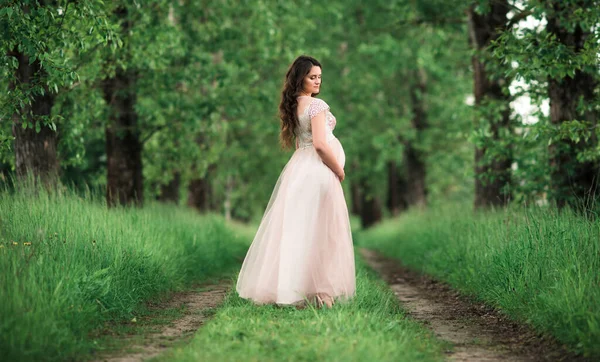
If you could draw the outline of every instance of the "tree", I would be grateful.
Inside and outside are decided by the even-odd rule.
[[[474,204],[476,208],[505,205],[510,200],[510,191],[506,187],[510,185],[512,156],[510,147],[499,147],[512,132],[509,103],[511,98],[508,90],[509,80],[498,70],[499,64],[494,64],[490,55],[490,47],[507,28],[508,24],[507,15],[509,11],[509,5],[507,0],[490,1],[487,11],[481,11],[473,3],[468,10],[469,35],[471,46],[477,52],[472,58],[472,63],[474,74],[474,88],[475,103],[478,113],[475,128],[479,137],[475,147],[475,197]]]
[[[101,84],[103,96],[108,109],[108,119],[105,124],[106,145],[107,179],[106,192],[108,205],[143,205],[145,189],[143,162],[143,150],[146,144],[158,132],[166,128],[171,120],[176,119],[177,111],[169,102],[173,100],[172,94],[179,79],[171,76],[177,73],[172,70],[173,63],[181,56],[181,37],[171,18],[172,8],[170,2],[163,0],[155,0],[147,3],[142,7],[127,1],[116,4],[113,13],[113,23],[118,25],[121,36],[119,45],[113,52],[104,55],[104,79]]]
[[[107,178],[106,197],[108,206],[138,204],[143,204],[142,143],[138,126],[138,117],[136,107],[137,96],[135,87],[138,76],[134,67],[125,66],[131,62],[129,53],[133,51],[128,36],[133,27],[133,20],[128,8],[124,5],[119,5],[114,12],[117,22],[121,24],[121,33],[124,44],[122,60],[126,64],[117,64],[117,59],[113,59],[109,66],[114,68],[114,73],[103,82],[103,92],[105,101],[110,109],[108,122],[105,130],[106,140],[107,170]]]
[[[59,172],[59,162],[57,156],[57,136],[53,125],[50,121],[51,112],[54,102],[54,96],[45,83],[47,76],[45,69],[41,65],[40,60],[35,58],[31,61],[29,56],[20,50],[18,44],[8,55],[17,59],[18,65],[15,78],[9,88],[11,92],[33,90],[30,94],[30,101],[25,103],[23,107],[13,114],[13,128],[16,174],[21,179],[25,179],[30,175],[48,185],[56,183]]]
[[[368,228],[381,221],[383,217],[382,212],[383,212],[381,202],[376,193],[371,190],[367,179],[364,178],[359,181],[359,186],[361,190],[359,203],[360,205],[360,214],[361,226],[364,228]]]
[[[560,139],[550,145],[550,153],[552,196],[559,208],[569,204],[578,208],[582,201],[589,203],[598,199],[600,195],[600,166],[597,159],[580,160],[581,156],[586,150],[597,146],[598,141],[596,133],[592,132],[582,139]],[[593,130],[598,126],[598,111],[590,107],[596,99],[595,92],[598,86],[598,72],[596,67],[584,66],[563,75],[548,75],[548,94],[550,101],[550,123],[558,128],[571,122],[581,122]],[[551,1],[547,9],[547,32],[574,57],[580,56],[589,41],[595,41],[590,24],[576,20],[578,11],[592,12],[597,9],[597,1],[583,1]]]
[[[424,207],[427,202],[427,191],[426,176],[425,153],[418,147],[411,143],[406,143],[404,149],[404,157],[406,186],[404,189],[404,195],[403,199],[407,200],[407,204],[410,206]],[[417,67],[413,73],[413,80],[410,91],[410,100],[412,114],[411,121],[411,125],[415,130],[419,138],[423,138],[422,134],[426,131],[428,124],[425,102],[426,92],[426,82],[424,69]]]
[[[513,137],[511,144],[516,149],[515,168],[513,188],[521,201],[551,201],[560,207],[569,206],[580,207],[584,201],[587,208],[598,196],[597,184],[600,153],[598,146],[597,108],[598,76],[599,31],[597,24],[600,17],[600,8],[597,1],[553,1],[542,3],[533,0],[521,2],[519,13],[511,18],[511,23],[516,24],[527,16],[539,25],[531,27],[516,26],[504,32],[495,45],[495,54],[497,59],[512,66],[505,71],[508,77],[521,79],[527,86],[516,93],[527,95],[538,109],[533,113],[534,121],[520,124],[518,137]],[[549,104],[549,112],[544,111],[544,103]]]
[[[178,204],[180,199],[180,195],[181,175],[179,172],[175,171],[172,175],[171,179],[168,183],[160,185],[160,193],[158,196],[158,200],[162,202],[169,203]]]
[[[57,142],[58,138],[57,129],[62,118],[52,112],[55,102],[60,93],[67,92],[78,79],[74,70],[79,54],[85,52],[89,43],[99,38],[110,36],[110,32],[104,25],[105,15],[100,1],[88,0],[72,6],[69,1],[47,1],[15,2],[4,6],[0,10],[0,27],[2,34],[0,57],[3,64],[7,64],[9,69],[4,73],[7,77],[9,91],[3,95],[0,117],[6,119],[12,118],[12,132],[14,139],[14,165],[17,176],[21,179],[29,175],[42,180],[44,184],[49,185],[56,183],[60,172]],[[87,33],[79,34],[81,28],[86,28]],[[0,130],[0,137],[4,134],[5,130]]]
[[[431,1],[424,1],[419,3],[401,2],[390,4],[378,4],[379,7],[392,7],[397,13],[392,25],[385,27],[386,33],[369,40],[371,50],[370,55],[377,58],[378,66],[372,65],[370,73],[374,67],[382,72],[378,74],[386,102],[382,107],[386,110],[376,117],[386,119],[377,121],[386,126],[381,129],[367,125],[379,133],[372,136],[377,140],[387,140],[388,148],[378,152],[378,157],[385,157],[387,166],[387,206],[393,216],[410,206],[423,207],[431,201],[430,193],[433,189],[433,200],[446,196],[450,188],[445,183],[451,184],[458,177],[461,184],[468,185],[460,171],[463,164],[462,147],[455,147],[465,141],[457,137],[453,131],[467,127],[462,117],[466,110],[464,99],[468,92],[465,88],[466,65],[463,60],[468,53],[463,40],[465,30],[464,23],[454,21],[462,16],[462,5],[458,3]],[[452,161],[445,165],[439,160],[445,156],[445,162]],[[460,161],[454,159],[460,149]],[[389,139],[388,134],[395,138]]]

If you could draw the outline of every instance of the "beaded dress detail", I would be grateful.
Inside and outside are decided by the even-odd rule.
[[[297,144],[299,148],[309,147],[313,146],[312,142],[311,119],[313,118],[321,112],[326,112],[326,137],[327,141],[330,141],[336,137],[332,134],[336,124],[336,119],[330,111],[329,106],[323,101],[319,99],[314,99],[301,115],[299,117],[299,129],[297,132]]]
[[[246,256],[237,280],[236,289],[240,296],[258,303],[295,304],[311,298],[316,294],[327,294],[339,300],[346,300],[355,295],[355,275],[354,252],[347,207],[340,181],[331,169],[323,162],[313,146],[311,120],[325,111],[325,129],[327,142],[339,163],[344,167],[345,155],[341,144],[333,133],[337,122],[327,104],[321,99],[311,98],[309,105],[298,115],[299,125],[296,131],[296,150],[280,174],[256,234]]]

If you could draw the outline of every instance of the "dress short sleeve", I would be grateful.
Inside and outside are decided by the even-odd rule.
[[[310,119],[314,118],[316,116],[321,112],[329,110],[329,107],[327,103],[321,99],[315,98],[316,99],[312,100],[308,110],[309,115]]]

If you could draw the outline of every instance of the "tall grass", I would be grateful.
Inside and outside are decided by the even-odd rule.
[[[144,307],[142,302],[168,291],[225,271],[238,264],[237,258],[242,257],[246,246],[238,241],[233,232],[216,216],[201,217],[193,212],[161,205],[151,205],[143,209],[119,209],[107,210],[101,202],[72,195],[51,195],[41,192],[34,196],[24,193],[12,194],[0,193],[0,314],[0,360],[62,360],[74,358],[90,351],[94,344],[87,335],[108,320],[129,319]]]
[[[333,309],[320,309],[308,308],[300,311],[292,307],[258,306],[240,298],[232,291],[214,317],[200,329],[194,339],[187,345],[168,352],[160,357],[159,361],[345,361],[444,361],[443,350],[448,346],[438,340],[425,328],[406,317],[392,291],[359,261],[357,265],[357,296],[348,303],[335,305]]]
[[[414,211],[357,235],[361,245],[374,248],[399,259],[405,264],[434,276],[501,309],[516,319],[525,321],[540,331],[551,334],[577,351],[589,356],[600,356],[600,222],[584,218],[567,210],[561,212],[548,208],[517,209],[475,214],[467,206],[441,208],[424,212]]]

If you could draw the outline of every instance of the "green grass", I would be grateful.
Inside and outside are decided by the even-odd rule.
[[[128,320],[144,312],[144,301],[164,295],[169,291],[183,288],[194,282],[238,268],[247,246],[221,218],[214,216],[202,217],[191,211],[160,205],[150,205],[142,209],[119,209],[107,210],[103,203],[69,194],[49,195],[43,192],[31,197],[25,193],[11,194],[5,192],[0,194],[0,314],[0,360],[36,361],[73,359],[88,353],[94,348],[93,331],[108,321]]]
[[[600,357],[600,222],[586,219],[567,210],[561,213],[549,208],[533,208],[475,214],[470,211],[470,206],[456,206],[423,212],[412,211],[356,236],[360,245],[373,248],[401,260],[405,264],[448,282],[455,287],[505,311],[511,317],[529,323],[539,331],[553,335],[576,351],[589,356]]]
[[[174,349],[158,357],[159,361],[347,361],[443,361],[443,350],[449,346],[436,339],[423,327],[406,317],[390,289],[360,262],[357,265],[357,296],[347,304],[337,303],[332,310],[309,308],[300,311],[292,307],[278,307],[270,305],[257,306],[246,300],[239,298],[235,292],[230,293],[212,320],[202,327],[189,345]]]

